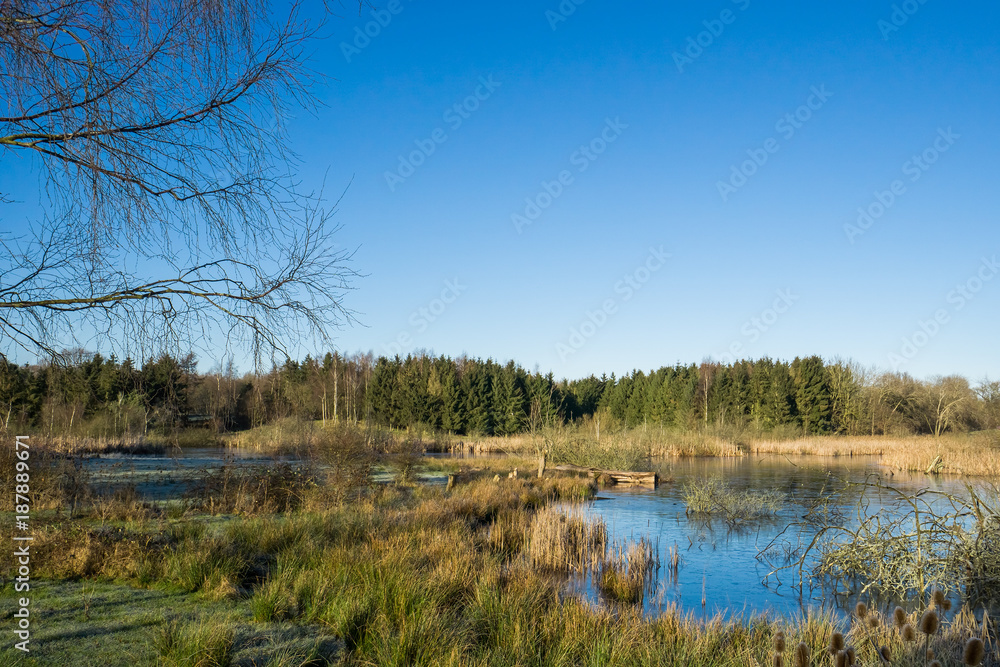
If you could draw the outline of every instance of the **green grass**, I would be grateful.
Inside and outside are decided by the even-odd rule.
[[[31,594],[32,626],[31,652],[25,656],[6,640],[0,650],[0,665],[98,667],[134,667],[157,664],[165,636],[180,634],[182,640],[196,639],[199,627],[207,636],[218,635],[224,629],[234,639],[230,654],[233,664],[269,664],[294,665],[293,657],[325,655],[333,660],[343,645],[323,629],[282,623],[260,624],[251,622],[248,604],[211,600],[197,594],[140,589],[121,583],[61,580],[33,582]],[[9,626],[13,611],[7,608],[1,622]],[[12,586],[7,585],[3,592],[5,600],[13,598]],[[166,664],[199,664],[180,661]]]
[[[233,660],[233,653],[235,638],[235,628],[225,620],[205,619],[195,622],[188,622],[175,619],[161,625],[154,634],[152,644],[161,662],[172,667],[231,667]]]

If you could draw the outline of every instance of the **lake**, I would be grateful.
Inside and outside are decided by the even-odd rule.
[[[653,590],[645,596],[644,606],[651,613],[673,605],[699,616],[765,613],[785,615],[825,610],[838,614],[855,604],[857,597],[834,596],[822,588],[795,588],[790,570],[775,576],[771,571],[800,554],[816,533],[816,525],[805,520],[810,510],[823,500],[825,511],[849,526],[858,526],[857,510],[861,492],[858,488],[845,489],[845,481],[861,483],[878,479],[908,493],[930,490],[968,497],[963,479],[892,471],[879,465],[876,457],[790,457],[769,455],[738,458],[697,458],[662,461],[657,466],[663,480],[657,489],[614,487],[600,491],[600,499],[587,504],[586,514],[603,519],[609,530],[609,540],[649,538],[658,549],[661,565]],[[714,478],[723,480],[737,490],[778,490],[786,499],[776,516],[745,523],[730,524],[717,518],[688,514],[683,494],[684,486]],[[888,517],[910,512],[893,493],[867,492],[868,512]],[[571,588],[592,600],[600,599],[589,578],[578,578]],[[670,548],[676,548],[680,558],[675,577],[670,565]]]

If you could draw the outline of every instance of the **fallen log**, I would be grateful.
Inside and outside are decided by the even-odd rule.
[[[590,467],[583,467],[565,464],[549,467],[553,470],[586,474],[591,478],[597,478],[603,476],[614,480],[616,484],[644,486],[654,488],[659,484],[658,473],[652,472],[620,471],[599,469]]]

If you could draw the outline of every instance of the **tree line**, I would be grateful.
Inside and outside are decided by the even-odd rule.
[[[515,363],[476,358],[417,355],[389,358],[363,354],[328,353],[320,359],[289,360],[265,373],[239,375],[231,362],[221,363],[208,372],[198,373],[196,356],[163,356],[141,363],[74,350],[44,364],[18,366],[0,356],[0,416],[4,428],[46,433],[114,437],[200,426],[221,433],[247,429],[290,418],[328,422],[372,423],[392,428],[417,427],[464,435],[508,436],[590,419],[608,429],[653,425],[683,430],[727,426],[792,433],[866,435],[939,434],[1000,428],[1000,382],[985,380],[974,386],[958,375],[920,381],[906,374],[883,372],[840,360],[827,361],[815,356],[787,362],[769,359],[667,366],[648,372],[557,381],[551,373],[530,372]]]

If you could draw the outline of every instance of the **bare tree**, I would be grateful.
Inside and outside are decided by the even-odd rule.
[[[41,175],[39,220],[0,239],[0,340],[5,347],[52,353],[56,345],[87,339],[134,353],[220,338],[227,344],[247,344],[259,361],[264,352],[283,352],[310,336],[326,339],[332,329],[352,319],[342,300],[353,276],[349,253],[333,243],[332,209],[323,208],[321,195],[300,192],[295,177],[296,157],[289,152],[285,126],[291,108],[311,107],[310,89],[317,77],[307,68],[304,50],[321,26],[301,19],[298,5],[279,18],[264,1],[205,0],[0,0],[0,168],[9,174],[18,165]],[[20,197],[0,183],[0,203]]]
[[[959,376],[935,377],[928,382],[919,384],[916,393],[911,400],[916,412],[923,421],[928,431],[937,437],[949,430],[968,427],[970,418],[969,406],[974,398],[974,394],[965,378]]]
[[[983,428],[1000,429],[1000,381],[991,381],[985,377],[975,389],[975,392],[981,402],[981,407],[983,415]]]

